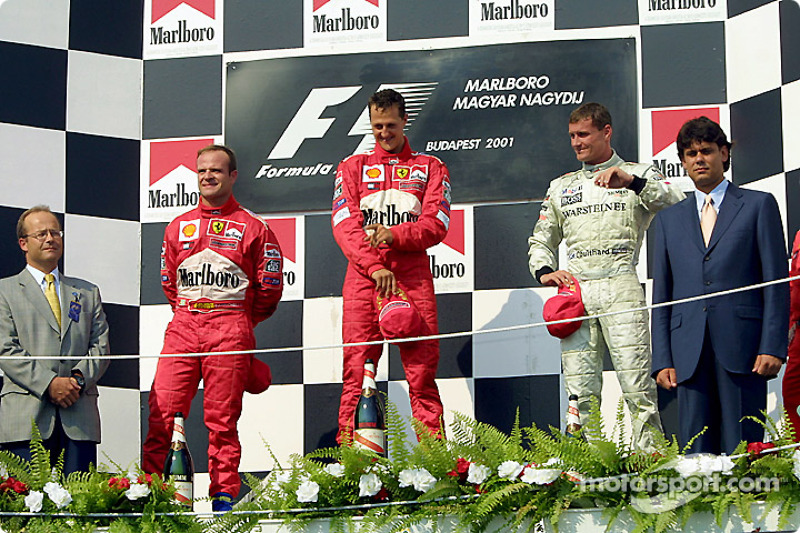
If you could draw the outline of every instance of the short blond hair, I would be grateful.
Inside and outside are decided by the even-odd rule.
[[[24,223],[27,217],[32,214],[39,212],[44,212],[49,213],[54,215],[49,206],[45,205],[37,205],[25,211],[21,214],[18,220],[16,228],[17,236],[20,240],[26,237]],[[60,230],[60,221],[59,223],[59,228]],[[57,222],[58,220],[57,216],[56,218]]]

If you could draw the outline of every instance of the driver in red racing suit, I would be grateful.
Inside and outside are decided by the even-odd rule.
[[[800,332],[798,328],[800,324],[800,280],[789,281],[790,291],[790,323],[788,357],[782,382],[782,389],[783,403],[793,430],[795,442],[800,442],[800,405]],[[793,277],[800,275],[800,230],[795,236],[791,254],[790,270],[789,275]]]
[[[424,335],[438,334],[436,303],[427,249],[443,241],[449,226],[450,204],[450,186],[447,168],[438,158],[412,151],[403,131],[407,118],[403,96],[390,88],[375,94],[369,99],[370,119],[376,143],[373,151],[348,157],[339,165],[335,182],[332,215],[333,235],[349,262],[343,288],[343,342],[349,343],[379,340],[383,338],[379,329],[376,307],[376,289],[383,295],[402,289],[416,305],[424,323]],[[434,434],[441,434],[442,405],[435,379],[439,356],[438,340],[425,340],[398,344],[408,384],[412,415]],[[344,347],[343,388],[339,413],[339,443],[344,433],[352,434],[354,410],[360,393],[365,359],[371,358],[377,364],[382,351],[382,345]]]
[[[255,346],[253,327],[274,313],[282,294],[282,255],[277,239],[264,220],[239,205],[232,195],[232,186],[237,174],[235,156],[227,147],[212,145],[198,152],[198,179],[201,197],[198,207],[178,217],[167,226],[162,246],[161,269],[162,287],[175,314],[166,331],[162,354],[253,350]],[[220,355],[160,358],[149,399],[149,431],[143,447],[143,469],[150,473],[162,472],[170,442],[174,413],[181,412],[187,417],[201,377],[204,383],[203,406],[205,424],[209,432],[208,453],[212,507],[214,511],[229,511],[241,485],[238,470],[242,452],[236,425],[241,414],[243,392],[262,392],[270,383],[268,367],[249,354]]]

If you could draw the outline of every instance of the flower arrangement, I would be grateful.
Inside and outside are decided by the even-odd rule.
[[[38,429],[34,424],[31,445],[32,460],[28,462],[6,451],[0,451],[0,527],[7,532],[85,532],[106,525],[112,533],[155,532],[164,531],[201,532],[204,528],[193,516],[186,514],[183,507],[173,502],[174,487],[162,482],[159,477],[132,470],[122,476],[92,471],[63,475],[63,456],[51,467],[50,452],[43,446]]]
[[[520,427],[518,422],[508,435],[489,425],[456,413],[451,435],[447,440],[435,438],[414,422],[419,439],[417,447],[406,446],[404,423],[391,403],[386,405],[391,460],[345,445],[293,457],[287,468],[275,470],[264,480],[249,477],[247,481],[256,497],[238,508],[269,513],[297,531],[315,517],[333,518],[332,530],[348,530],[347,523],[354,516],[362,517],[362,531],[402,531],[418,523],[448,515],[456,517],[460,530],[484,531],[492,520],[501,517],[512,531],[520,527],[531,529],[542,519],[557,525],[561,513],[568,508],[601,508],[610,524],[624,510],[636,520],[636,532],[681,530],[694,512],[711,511],[720,527],[727,512],[735,510],[746,520],[752,520],[751,503],[766,502],[766,511],[779,507],[782,526],[786,524],[800,498],[800,451],[789,449],[794,436],[776,426],[768,417],[763,423],[772,437],[772,443],[741,443],[733,456],[684,455],[676,442],[662,437],[652,452],[634,451],[623,429],[623,409],[620,403],[611,439],[606,438],[599,411],[596,407],[581,431],[588,439],[568,437],[554,428]],[[776,481],[767,486],[737,484],[746,479]],[[235,528],[235,516],[226,525]]]
[[[786,529],[800,497],[800,451],[795,448],[788,424],[777,425],[765,415],[764,425],[772,440],[768,443],[741,443],[732,456],[685,455],[675,442],[662,437],[652,452],[633,451],[622,425],[623,412],[620,404],[611,438],[606,438],[598,408],[593,411],[579,434],[587,439],[565,436],[554,428],[521,427],[517,421],[508,435],[489,425],[456,413],[448,440],[429,435],[423,426],[411,421],[419,437],[418,445],[410,446],[405,442],[406,425],[392,404],[386,405],[390,459],[349,446],[321,449],[304,456],[292,456],[290,465],[275,470],[265,479],[245,475],[254,497],[237,505],[235,511],[201,522],[171,501],[175,489],[158,479],[136,471],[114,476],[93,471],[62,477],[60,462],[51,470],[49,455],[36,437],[32,444],[33,459],[29,464],[5,452],[0,452],[0,525],[6,532],[87,532],[98,526],[108,526],[111,533],[144,532],[246,532],[255,528],[260,518],[281,518],[290,530],[299,530],[316,518],[329,518],[333,531],[350,531],[351,519],[359,516],[361,531],[398,532],[447,514],[455,519],[459,530],[484,532],[493,520],[502,519],[511,530],[529,529],[544,520],[556,525],[564,510],[571,508],[601,508],[610,525],[623,511],[635,519],[635,533],[680,531],[695,512],[711,512],[720,526],[728,513],[735,511],[746,521],[752,521],[752,503],[761,502],[765,513],[778,508],[781,528]]]

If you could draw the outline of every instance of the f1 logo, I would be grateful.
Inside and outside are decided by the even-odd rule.
[[[267,159],[290,159],[294,157],[305,139],[319,139],[324,137],[336,118],[320,118],[328,107],[339,105],[353,97],[363,86],[357,86],[313,88],[287,127],[270,153]],[[406,109],[409,119],[406,129],[410,127],[438,84],[438,82],[415,82],[396,84],[381,84],[377,90],[395,89],[406,97]],[[353,153],[357,153],[369,148],[373,142],[368,109],[366,107],[355,121],[348,135],[365,137]],[[409,93],[414,98],[409,98]]]
[[[320,118],[322,114],[328,107],[341,104],[351,98],[360,90],[361,86],[314,88],[304,102],[268,156],[269,159],[289,159],[294,157],[304,140],[308,138],[321,138],[327,133],[335,118]]]

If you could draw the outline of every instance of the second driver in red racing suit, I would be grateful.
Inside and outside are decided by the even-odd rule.
[[[424,323],[424,335],[438,334],[436,302],[427,249],[443,240],[448,230],[450,217],[450,184],[447,168],[439,158],[412,151],[402,131],[407,117],[400,94],[388,89],[375,94],[370,100],[370,116],[376,143],[373,151],[348,157],[338,167],[334,189],[332,216],[333,235],[349,262],[343,288],[343,342],[348,343],[382,340],[376,308],[376,288],[402,289],[416,305]],[[412,415],[436,435],[440,432],[443,409],[435,379],[439,357],[438,340],[424,340],[398,344],[408,384]],[[343,388],[339,413],[339,441],[344,433],[352,433],[354,411],[360,393],[365,359],[372,358],[376,365],[382,351],[382,345],[344,347]]]
[[[282,294],[282,254],[277,240],[264,219],[241,207],[231,194],[221,206],[213,207],[201,202],[196,208],[178,217],[167,226],[162,246],[161,267],[162,287],[175,315],[166,330],[162,353],[167,354],[253,350],[255,346],[253,327],[274,313]],[[240,486],[238,469],[242,452],[236,427],[242,410],[243,391],[251,391],[252,379],[265,365],[255,361],[251,353],[160,358],[149,398],[149,431],[143,447],[143,470],[161,473],[169,446],[174,414],[181,411],[187,417],[201,378],[204,384],[203,405],[205,424],[209,432],[208,456],[210,479],[209,496],[221,495],[228,500],[237,496]],[[198,157],[198,169],[203,169],[202,156],[225,153],[212,151]],[[216,497],[212,504],[214,510],[228,510],[218,505]],[[257,393],[266,388],[268,382],[256,388]]]

